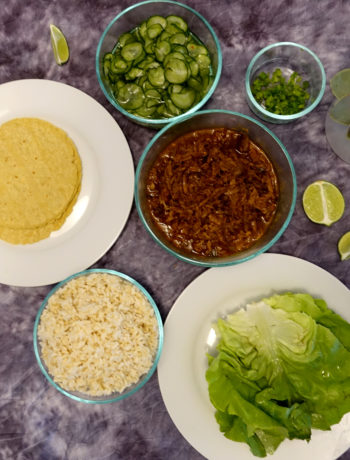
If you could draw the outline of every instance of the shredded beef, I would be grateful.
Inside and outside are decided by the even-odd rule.
[[[157,158],[150,171],[147,181],[147,200],[151,215],[161,230],[174,245],[184,252],[216,257],[227,256],[251,247],[264,233],[271,222],[275,213],[279,195],[277,179],[272,165],[262,149],[253,143],[247,134],[224,128],[216,128],[193,131],[173,141]]]

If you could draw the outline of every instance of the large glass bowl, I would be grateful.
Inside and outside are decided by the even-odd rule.
[[[326,82],[326,75],[322,63],[315,53],[302,45],[291,42],[280,42],[268,46],[259,51],[252,59],[246,71],[245,85],[248,104],[251,110],[263,120],[273,123],[281,124],[294,121],[310,113],[318,105],[322,98],[325,90]],[[310,96],[305,108],[299,112],[289,115],[279,115],[266,110],[254,97],[251,90],[251,85],[260,72],[266,72],[271,74],[276,68],[280,68],[286,79],[288,79],[294,70],[305,80],[309,82],[309,86],[308,91]]]
[[[160,131],[150,142],[143,153],[137,168],[135,186],[135,196],[136,206],[140,217],[146,229],[159,245],[175,256],[184,261],[202,266],[213,267],[232,265],[246,261],[268,250],[280,237],[288,226],[295,207],[297,188],[294,167],[287,151],[279,139],[261,123],[245,115],[239,113],[221,110],[211,110],[209,111],[201,111],[187,117],[180,121],[171,123]],[[263,149],[272,163],[279,183],[279,200],[277,209],[273,220],[265,233],[253,246],[248,249],[226,257],[206,257],[182,252],[167,239],[155,223],[149,211],[146,195],[146,181],[151,167],[158,156],[171,142],[182,135],[195,130],[222,127],[243,131],[247,133],[251,140]]]
[[[222,63],[222,55],[220,45],[217,37],[213,29],[203,16],[188,6],[180,3],[169,0],[162,0],[158,1],[147,1],[136,4],[126,9],[119,14],[112,20],[103,33],[99,42],[96,55],[96,70],[99,83],[102,90],[108,100],[115,108],[132,121],[145,126],[155,128],[160,128],[172,121],[182,120],[185,116],[198,110],[209,100],[215,90],[221,75]],[[116,101],[109,83],[105,77],[103,71],[103,58],[106,53],[112,50],[121,34],[129,31],[151,16],[157,14],[162,16],[175,15],[182,17],[188,24],[189,28],[206,46],[210,54],[212,62],[213,77],[213,81],[211,86],[201,101],[191,108],[184,114],[165,119],[148,119],[131,114],[119,105]]]
[[[55,286],[49,293],[44,300],[37,314],[34,326],[33,337],[34,350],[37,361],[42,372],[47,379],[58,391],[76,401],[93,404],[101,404],[115,402],[125,398],[133,394],[141,388],[149,380],[156,369],[161,353],[163,345],[163,323],[159,311],[155,302],[146,289],[135,280],[127,275],[113,270],[105,269],[89,269],[73,275],[64,280]],[[61,387],[53,378],[50,374],[42,357],[42,353],[40,343],[38,337],[38,327],[40,323],[41,316],[46,307],[51,296],[61,287],[68,283],[75,278],[89,275],[95,273],[106,273],[120,278],[134,285],[146,298],[154,311],[155,317],[157,321],[158,329],[158,343],[157,348],[152,365],[148,372],[140,377],[139,381],[129,386],[122,392],[115,392],[109,395],[103,396],[93,396],[79,392],[68,391]]]

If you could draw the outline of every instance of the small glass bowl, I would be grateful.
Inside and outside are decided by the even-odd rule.
[[[203,16],[188,6],[180,3],[169,0],[160,0],[158,1],[147,1],[136,4],[126,9],[119,14],[112,20],[103,33],[99,42],[96,55],[96,70],[99,83],[102,90],[107,99],[115,108],[132,121],[143,126],[160,129],[171,121],[183,119],[188,114],[193,113],[198,110],[209,100],[216,88],[220,78],[222,66],[222,53],[218,39],[213,29]],[[137,116],[130,113],[123,108],[116,102],[111,88],[103,73],[103,58],[106,53],[112,50],[121,34],[129,31],[151,16],[158,14],[163,16],[174,15],[182,17],[188,24],[191,31],[204,43],[208,50],[212,59],[213,77],[213,81],[211,86],[202,100],[183,114],[165,119],[150,119]]]
[[[138,213],[144,226],[157,243],[171,254],[186,262],[205,267],[216,267],[233,265],[247,261],[268,250],[280,237],[286,229],[293,214],[296,200],[297,190],[296,177],[294,167],[286,149],[277,137],[261,123],[248,116],[234,112],[222,110],[208,110],[189,115],[183,120],[171,123],[155,135],[144,151],[138,164],[136,172],[135,189],[135,200]],[[148,207],[146,195],[146,182],[150,169],[158,156],[169,144],[179,137],[194,130],[222,127],[247,133],[251,140],[257,144],[262,149],[273,164],[279,185],[279,200],[275,216],[263,236],[250,248],[226,257],[207,257],[199,255],[185,253],[181,251],[165,237],[153,220]]]
[[[266,47],[257,53],[251,61],[247,69],[245,81],[245,85],[248,104],[251,110],[263,120],[273,123],[282,124],[294,121],[308,114],[318,105],[322,98],[325,90],[326,82],[326,75],[322,64],[317,55],[307,48],[305,46],[290,42],[280,42]],[[290,115],[283,115],[275,114],[267,110],[257,102],[252,93],[251,89],[251,85],[260,72],[267,72],[272,73],[276,68],[280,68],[283,75],[287,78],[295,71],[305,80],[309,82],[308,92],[310,93],[310,97],[305,108],[301,111]]]
[[[130,396],[144,386],[146,382],[150,379],[156,369],[161,353],[163,345],[163,323],[159,311],[155,302],[146,289],[135,280],[127,275],[113,270],[105,269],[89,269],[73,275],[64,280],[55,286],[49,293],[44,300],[37,314],[34,326],[33,335],[33,342],[35,355],[40,368],[43,374],[56,390],[76,401],[92,404],[102,404],[116,402]],[[42,357],[41,348],[38,337],[38,327],[40,323],[42,313],[45,309],[50,298],[58,289],[73,279],[79,277],[89,275],[95,273],[105,273],[122,278],[124,280],[129,282],[138,288],[148,301],[153,309],[157,321],[158,329],[158,344],[152,365],[148,372],[140,377],[138,382],[129,386],[122,392],[115,392],[109,395],[97,396],[92,396],[84,393],[69,391],[62,388],[51,376]]]

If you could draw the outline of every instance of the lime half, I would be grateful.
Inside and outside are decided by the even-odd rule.
[[[348,68],[340,71],[331,78],[330,83],[330,87],[332,92],[337,99],[341,99],[345,96],[349,95],[350,93],[350,68]]]
[[[320,224],[330,226],[341,218],[344,212],[345,207],[345,203],[343,195],[335,185],[326,181],[319,180],[307,186],[304,192],[302,200],[305,213],[311,221]]]
[[[350,231],[346,233],[339,239],[338,244],[338,250],[342,261],[350,259]]]
[[[68,61],[69,57],[69,49],[67,41],[64,35],[60,29],[56,26],[50,23],[50,28],[51,42],[55,59],[57,64],[62,65]]]

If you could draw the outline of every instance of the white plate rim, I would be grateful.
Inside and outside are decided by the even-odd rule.
[[[13,245],[0,240],[0,282],[8,285],[28,287],[48,285],[61,281],[71,275],[89,267],[102,257],[116,241],[125,226],[132,206],[134,193],[134,166],[130,148],[122,131],[112,116],[100,103],[84,92],[72,86],[56,81],[40,79],[26,79],[7,82],[0,85],[0,124],[15,117],[35,117],[44,119],[65,130],[75,143],[81,156],[83,169],[82,189],[72,213],[59,231],[55,232],[46,239],[30,245]]]
[[[256,459],[245,444],[229,441],[221,434],[214,418],[214,409],[209,400],[205,378],[205,343],[211,323],[218,317],[244,305],[248,302],[276,292],[307,292],[316,297],[323,298],[332,309],[350,321],[350,309],[345,307],[350,305],[350,290],[334,276],[320,267],[305,260],[288,255],[269,253],[265,253],[248,262],[234,266],[206,270],[188,285],[176,300],[164,324],[164,342],[162,354],[158,366],[158,379],[163,401],[174,424],[186,440],[203,456],[211,460],[251,460]],[[350,445],[350,414],[346,414],[338,425],[333,426],[331,431],[313,430],[312,438],[309,443],[300,440],[284,441],[270,458],[274,460],[308,460],[313,457],[322,460],[333,460],[340,456]]]

